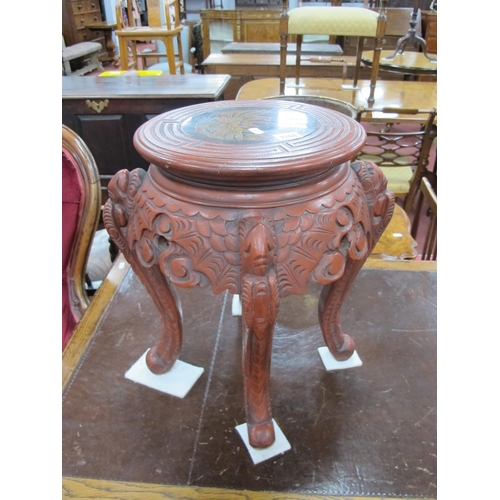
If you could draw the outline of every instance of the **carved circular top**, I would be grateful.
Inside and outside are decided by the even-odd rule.
[[[161,168],[165,173],[191,181],[206,184],[226,186],[233,184],[238,186],[271,185],[287,181],[296,182],[301,179],[308,179],[354,158],[365,143],[365,130],[354,120],[333,110],[307,104],[285,101],[257,100],[253,101],[221,101],[190,106],[167,112],[152,119],[138,129],[134,138],[134,144],[138,152],[148,161]]]

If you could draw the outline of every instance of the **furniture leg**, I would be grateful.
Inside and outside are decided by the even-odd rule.
[[[342,332],[340,321],[340,310],[347,292],[352,282],[366,259],[361,261],[348,259],[343,276],[337,281],[323,287],[319,300],[318,311],[320,327],[325,341],[330,352],[337,361],[344,361],[350,358],[354,351],[355,347],[354,342],[350,336]]]
[[[296,58],[295,79],[295,84],[298,85],[300,80],[300,69],[301,55],[302,39],[303,39],[302,35],[297,35],[296,40]]]
[[[318,307],[318,312],[320,327],[327,346],[333,357],[338,361],[344,361],[350,358],[356,346],[350,336],[343,333],[340,322],[340,310],[347,293],[353,281],[369,256],[392,217],[394,208],[394,194],[386,190],[387,182],[382,173],[374,169],[375,164],[369,162],[357,161],[352,162],[350,166],[358,178],[359,184],[363,189],[366,202],[365,210],[370,222],[366,221],[365,225],[371,229],[365,234],[363,229],[358,235],[353,234],[340,243],[340,248],[345,247],[343,251],[345,262],[344,272],[338,279],[324,286],[320,295]],[[359,213],[359,208],[354,205],[348,208],[351,213]],[[366,247],[363,241],[366,236]],[[349,250],[346,245],[350,245]]]
[[[160,314],[163,325],[163,336],[161,341],[149,351],[146,360],[149,369],[156,374],[166,373],[172,368],[178,358],[182,343],[182,312],[180,303],[174,289],[161,270],[157,257],[162,245],[154,235],[144,228],[144,232],[139,234],[138,229],[144,221],[138,213],[136,209],[137,198],[141,197],[140,188],[146,171],[137,169],[132,172],[122,170],[111,180],[108,186],[109,197],[105,205],[103,213],[103,221],[109,234],[147,290]],[[161,221],[157,219],[156,224],[161,227]]]
[[[118,37],[119,45],[119,50],[120,66],[122,70],[127,71],[128,69],[128,46],[127,39],[123,37]]]
[[[67,76],[71,75],[72,72],[70,63],[69,61],[65,61],[63,62],[64,70],[64,74]]]
[[[99,59],[99,54],[97,53],[91,56],[91,64],[97,69],[100,71],[104,71],[104,66],[103,68],[102,64]]]
[[[265,448],[273,444],[275,440],[274,426],[272,422],[271,405],[269,390],[271,356],[273,332],[279,305],[279,299],[274,250],[276,246],[274,231],[269,221],[254,219],[246,219],[240,223],[240,251],[242,264],[241,290],[243,342],[243,373],[248,434],[250,445],[256,448]]]
[[[173,75],[176,74],[176,63],[175,52],[173,44],[173,40],[174,39],[165,37],[161,40],[165,46],[165,47],[169,69],[169,73]]]
[[[358,37],[357,47],[356,54],[356,60],[353,81],[353,85],[352,83],[353,88],[357,89],[358,82],[360,73],[361,63],[361,55],[363,50],[364,42],[364,38],[362,37]]]

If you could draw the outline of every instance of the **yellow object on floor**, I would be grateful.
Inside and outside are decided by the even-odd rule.
[[[132,71],[139,76],[159,76],[164,72],[160,70],[137,70],[139,71]],[[113,77],[120,76],[124,74],[131,73],[131,71],[106,71],[100,74],[99,73],[99,77]]]

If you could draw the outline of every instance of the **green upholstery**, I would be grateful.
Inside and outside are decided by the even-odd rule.
[[[368,9],[355,7],[301,7],[289,10],[288,33],[293,35],[302,34],[313,34],[376,37],[378,13]]]

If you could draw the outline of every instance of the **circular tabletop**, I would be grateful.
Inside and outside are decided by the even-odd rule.
[[[309,104],[286,101],[257,100],[253,101],[220,101],[189,106],[167,112],[148,121],[138,129],[134,137],[134,144],[137,150],[146,160],[160,168],[165,174],[209,184],[245,183],[263,185],[283,180],[307,178],[329,170],[354,158],[363,146],[366,138],[363,127],[354,120],[336,111]]]
[[[394,54],[394,50],[382,50],[380,56],[380,69],[393,72],[415,75],[437,75],[437,62],[430,61],[423,53],[414,51],[406,51],[402,54],[396,54],[393,59],[385,59]],[[361,60],[364,64],[371,66],[373,59],[373,50],[362,52]],[[432,57],[436,57],[436,54],[428,54]]]

